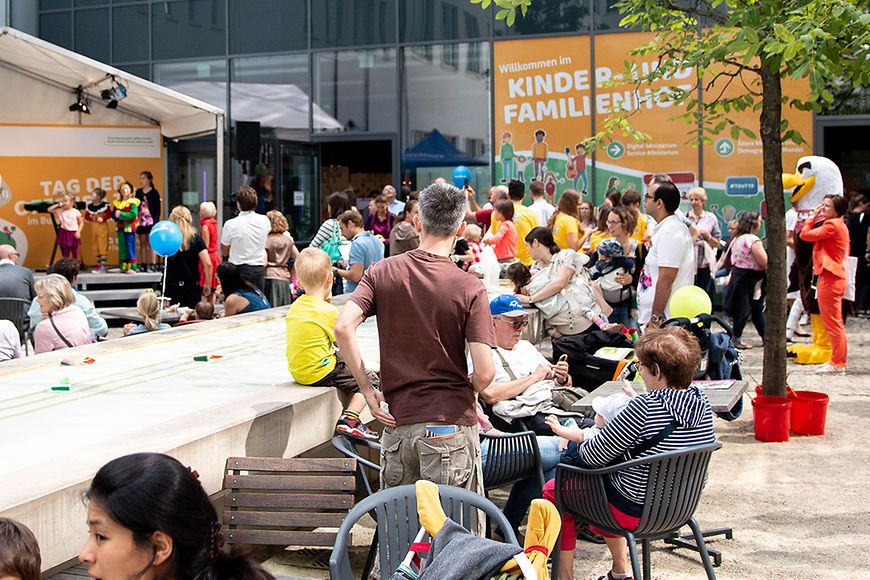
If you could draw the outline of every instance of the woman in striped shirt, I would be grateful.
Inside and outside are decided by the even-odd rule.
[[[709,400],[691,382],[701,357],[698,341],[682,328],[668,327],[646,333],[639,341],[636,350],[641,376],[648,391],[634,398],[624,410],[605,426],[598,436],[581,445],[575,455],[583,465],[595,468],[694,446],[714,443],[713,416]],[[610,509],[616,519],[625,529],[635,530],[640,521],[649,473],[648,466],[638,466],[611,474],[605,482]],[[630,577],[631,567],[626,539],[603,533],[613,560],[611,571],[600,579],[618,580]],[[573,518],[565,515],[562,528],[560,578],[573,578],[573,556],[576,540]],[[544,497],[555,502],[554,480],[550,480],[544,488]]]

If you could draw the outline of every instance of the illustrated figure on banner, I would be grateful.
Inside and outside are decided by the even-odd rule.
[[[510,131],[505,131],[502,136],[502,142],[500,150],[500,156],[502,167],[501,183],[505,183],[514,178],[515,152],[512,143],[512,135]]]
[[[531,155],[534,167],[534,173],[533,180],[543,181],[549,150],[547,143],[544,140],[546,136],[546,130],[539,129],[534,132],[534,142],[532,146],[532,150]]]
[[[575,144],[575,153],[573,156],[569,147],[565,147],[567,161],[566,172],[566,178],[573,180],[573,188],[580,192],[587,192],[588,184],[586,173],[585,142],[586,141]]]

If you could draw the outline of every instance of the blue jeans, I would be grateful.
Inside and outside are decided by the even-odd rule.
[[[514,171],[514,158],[502,160],[502,179],[506,181],[513,179]]]
[[[613,311],[608,317],[608,321],[611,323],[621,324],[630,329],[638,327],[636,321],[631,318],[631,301],[627,300],[622,303],[612,305]]]
[[[516,533],[529,509],[532,500],[543,496],[539,481],[533,477],[518,482],[513,484],[503,511],[506,518]],[[554,436],[537,436],[537,441],[540,452],[545,482],[555,477],[556,467],[561,460],[564,453],[559,447],[559,439]],[[485,439],[481,441],[481,463],[485,466],[487,461],[489,440]]]

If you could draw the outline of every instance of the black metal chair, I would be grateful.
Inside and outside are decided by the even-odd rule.
[[[25,354],[29,354],[28,345],[30,338],[30,321],[27,314],[32,302],[21,298],[5,297],[0,299],[0,319],[12,321],[19,333],[20,343],[25,349]]]
[[[374,493],[365,469],[367,467],[379,473],[382,466],[371,461],[366,457],[361,454],[357,446],[361,445],[369,449],[380,451],[381,447],[379,443],[372,441],[354,438],[338,434],[333,436],[332,440],[332,444],[340,453],[349,458],[356,459],[357,463],[357,468],[356,473],[358,489],[363,489],[366,493],[366,498]]]
[[[335,545],[329,560],[330,578],[334,580],[349,580],[353,578],[349,556],[349,547],[347,541],[353,525],[367,513],[372,513],[377,523],[378,548],[381,575],[386,578],[394,572],[403,559],[420,528],[416,500],[416,486],[405,485],[380,491],[360,501],[347,516],[338,531]],[[505,542],[515,545],[521,550],[515,535],[501,511],[487,499],[471,491],[451,486],[438,485],[442,507],[447,517],[474,533],[477,528],[478,510],[497,523],[505,533]]]
[[[537,442],[535,433],[530,430],[518,433],[488,435],[490,434],[481,434],[481,445],[486,441],[488,446],[487,460],[483,467],[483,477],[485,492],[521,481],[535,476],[542,488],[545,482],[541,462],[540,451]]]
[[[706,479],[711,454],[722,446],[719,442],[711,445],[698,446],[637,459],[605,468],[589,469],[563,464],[557,467],[555,486],[557,504],[560,514],[570,514],[577,520],[594,526],[611,534],[625,537],[629,548],[634,578],[648,580],[650,576],[650,541],[671,537],[687,524],[691,529],[708,578],[712,580],[716,578],[702,531],[693,516],[698,504]],[[649,477],[646,489],[646,500],[638,527],[633,532],[620,527],[609,508],[604,481],[609,474],[637,466],[648,466]],[[643,556],[643,576],[638,558],[636,540],[641,540]],[[553,557],[553,579],[558,577],[558,549]]]

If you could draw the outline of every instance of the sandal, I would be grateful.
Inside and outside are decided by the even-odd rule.
[[[587,524],[578,524],[576,527],[576,532],[577,538],[596,544],[604,544],[605,540],[603,536],[594,532],[592,532]]]
[[[741,341],[737,341],[737,342],[734,347],[740,350],[747,350],[752,349],[752,345],[745,343]]]

